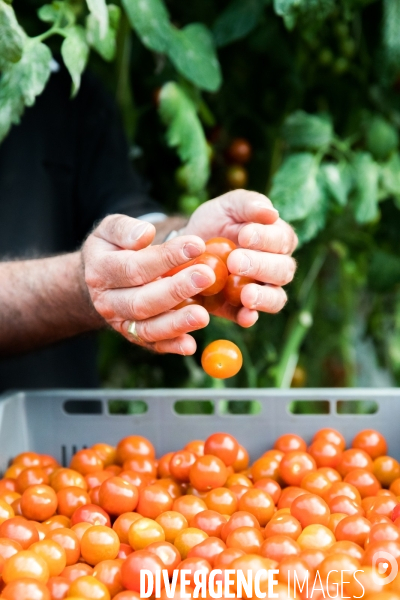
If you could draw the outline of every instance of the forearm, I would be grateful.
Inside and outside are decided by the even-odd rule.
[[[0,263],[0,355],[8,355],[21,353],[41,347],[75,335],[102,327],[104,322],[93,307],[84,280],[80,251],[69,254],[48,258]]]

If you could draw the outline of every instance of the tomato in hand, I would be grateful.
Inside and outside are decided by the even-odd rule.
[[[257,282],[253,279],[245,276],[236,275],[234,274],[229,274],[225,285],[222,291],[225,299],[229,304],[233,306],[238,307],[242,306],[241,293],[245,285]]]
[[[206,252],[219,257],[226,265],[229,254],[236,248],[236,244],[227,238],[221,237],[215,237],[217,238],[212,238],[206,241]]]
[[[227,340],[216,340],[208,345],[203,351],[201,359],[202,366],[205,372],[212,377],[222,379],[232,377],[238,373],[242,366],[243,361],[241,352],[237,345]]]
[[[220,292],[224,287],[228,278],[228,271],[226,265],[222,259],[218,256],[205,252],[194,260],[192,264],[195,265],[199,264],[203,264],[211,268],[215,275],[216,279],[214,283],[206,289],[199,293],[202,296],[212,296]]]

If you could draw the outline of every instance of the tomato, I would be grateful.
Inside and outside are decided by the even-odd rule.
[[[205,498],[205,501],[208,508],[210,510],[218,512],[224,515],[232,515],[236,511],[237,507],[237,499],[234,493],[226,488],[222,487],[220,488],[216,488],[208,492]]]
[[[174,545],[168,542],[164,541],[162,542],[156,542],[151,544],[147,546],[146,551],[156,555],[160,558],[163,564],[165,569],[167,569],[170,579],[173,575],[175,569],[176,570],[181,562],[181,557],[178,551]]]
[[[130,554],[134,551],[133,550],[129,544],[122,543],[121,542],[120,547],[117,557],[118,559],[122,559],[125,560],[129,554]]]
[[[203,531],[212,538],[216,537],[221,538],[221,534],[223,526],[227,523],[226,517],[217,512],[213,510],[205,510],[198,513],[191,519],[190,525]]]
[[[70,582],[64,577],[58,576],[60,577],[50,577],[47,583],[47,587],[50,593],[51,600],[63,600],[67,595],[70,586]]]
[[[275,510],[275,506],[272,497],[266,492],[260,489],[252,488],[245,492],[238,502],[238,509],[241,511],[247,511],[255,516],[261,526],[265,526],[271,518]]]
[[[373,470],[373,465],[372,460],[368,454],[362,450],[358,449],[350,449],[343,452],[338,463],[337,468],[338,471],[341,476],[344,477],[351,471],[357,468],[365,469],[371,471]]]
[[[296,486],[290,486],[283,489],[280,497],[278,503],[278,510],[285,509],[289,509],[294,499],[302,495],[307,494],[306,490]]]
[[[139,490],[147,486],[151,481],[150,475],[143,473],[139,473],[129,470],[121,470],[119,474],[120,477],[138,488]]]
[[[99,491],[99,502],[101,507],[110,514],[115,515],[120,515],[124,513],[134,511],[138,503],[139,497],[139,493],[138,488],[120,477],[112,477],[105,480],[101,485]]]
[[[83,475],[94,472],[102,470],[104,466],[103,462],[98,455],[95,450],[89,449],[82,449],[75,453],[72,459],[70,464],[70,468],[74,470]]]
[[[134,522],[129,529],[128,534],[129,545],[135,550],[142,550],[152,543],[165,541],[165,534],[161,525],[152,519],[143,517]]]
[[[281,487],[278,482],[268,477],[260,479],[254,484],[254,488],[262,490],[270,495],[275,505],[277,504],[281,495],[282,491]]]
[[[73,530],[65,528],[66,529],[58,529],[51,531],[47,534],[46,539],[54,542],[61,546],[64,549],[66,557],[66,566],[74,565],[79,559],[80,555],[80,542],[77,535]],[[88,528],[91,526],[88,524]]]
[[[59,514],[70,518],[76,509],[87,504],[90,504],[90,497],[88,493],[84,490],[82,488],[73,486],[73,487],[62,488],[57,494],[58,510],[57,508]]]
[[[176,499],[173,504],[173,511],[176,511],[182,514],[187,520],[190,523],[194,516],[203,511],[207,510],[207,506],[205,502],[200,498],[191,494],[189,494]]]
[[[228,278],[222,291],[224,298],[226,302],[233,306],[238,307],[242,306],[241,293],[244,287],[245,286],[252,283],[256,283],[256,280],[248,277],[233,274],[229,274]]]
[[[374,496],[378,493],[381,488],[381,485],[373,473],[365,469],[354,469],[347,474],[344,479],[344,482],[352,484],[359,492],[362,498],[370,496]]]
[[[208,578],[211,572],[212,568],[210,564],[206,559],[197,557],[192,557],[184,559],[179,566],[179,571],[188,571],[186,576],[190,586],[194,588],[195,582],[195,578],[197,572],[198,574],[205,577],[206,582],[208,582]]]
[[[22,494],[28,487],[32,485],[45,484],[49,484],[49,477],[43,468],[38,466],[34,467],[29,467],[25,469],[18,476],[16,481],[17,487],[17,491]]]
[[[30,546],[30,551],[43,558],[48,566],[50,576],[59,576],[66,566],[66,553],[63,547],[55,541],[49,539],[45,539]]]
[[[316,470],[316,464],[314,459],[310,455],[305,452],[297,451],[289,452],[283,456],[279,469],[279,473],[284,482],[289,485],[294,486],[300,485],[305,474]]]
[[[324,495],[324,499],[329,503],[330,500],[339,496],[346,496],[351,499],[355,501],[357,504],[361,504],[361,496],[359,491],[355,486],[348,482],[334,482]]]
[[[264,531],[264,536],[266,539],[270,537],[279,536],[285,536],[297,540],[302,530],[302,527],[299,521],[293,516],[289,514],[282,514],[270,520],[267,524]]]
[[[304,589],[307,590],[307,579],[308,581],[308,589],[312,591],[312,587],[314,576],[314,574],[305,560],[296,555],[297,556],[289,556],[281,560],[279,567],[278,581],[284,584],[286,588],[286,591],[296,589],[296,597],[301,597],[301,590],[304,581]]]
[[[376,594],[384,589],[384,584],[379,582],[379,575],[376,569],[371,567],[363,566],[361,570],[357,573],[357,577],[351,577],[348,585],[346,591],[347,594],[354,598],[361,597],[364,593],[370,595],[374,598],[376,598]]]
[[[91,490],[98,487],[107,479],[111,478],[114,475],[110,471],[102,470],[100,471],[96,471],[92,473],[85,475],[85,480],[87,484],[88,490]]]
[[[239,444],[238,452],[235,460],[233,464],[232,465],[233,470],[234,468],[235,473],[247,469],[250,461],[250,457],[245,447]]]
[[[24,550],[10,557],[5,563],[2,575],[3,581],[7,584],[13,581],[25,578],[29,578],[37,580],[45,584],[49,578],[49,569],[46,561],[40,556],[28,550]]]
[[[194,488],[200,491],[204,491],[224,486],[228,476],[227,468],[221,459],[216,456],[210,455],[206,455],[197,458],[196,462],[190,467],[190,482]]]
[[[212,377],[220,379],[224,379],[232,377],[238,373],[242,366],[243,361],[241,352],[237,345],[227,340],[216,340],[208,345],[204,350],[202,354],[201,361],[202,366],[205,372]]]
[[[110,594],[106,586],[100,581],[93,576],[90,575],[77,578],[71,585],[68,593],[68,597],[84,598],[87,600],[110,600]]]
[[[348,496],[342,495],[341,496],[337,496],[331,499],[328,503],[331,513],[344,513],[348,515],[352,515],[359,514],[363,516],[366,514],[364,510],[357,501],[350,499]]]
[[[318,567],[327,556],[327,551],[322,551],[324,550],[309,548],[311,549],[302,549],[300,554],[300,558],[307,564],[310,570],[314,570],[318,568]]]
[[[308,452],[314,459],[318,468],[323,467],[336,468],[341,460],[342,452],[339,446],[326,441],[322,439],[313,442],[309,448]]]
[[[290,537],[282,535],[276,535],[268,538],[261,544],[260,555],[266,558],[279,562],[283,559],[292,556],[299,556],[301,549],[298,543]]]
[[[100,525],[96,525],[89,528],[83,535],[81,541],[81,554],[84,560],[89,564],[93,566],[104,560],[111,560],[116,558],[118,554],[120,543],[119,539],[114,530],[109,527]]]
[[[286,453],[294,451],[299,451],[306,452],[307,448],[306,442],[299,436],[295,434],[284,434],[279,437],[275,442],[273,447],[277,450]]]
[[[389,487],[396,479],[400,477],[400,465],[398,461],[391,457],[387,456],[380,456],[374,460],[373,465],[373,472],[376,477],[383,487]]]
[[[67,528],[71,527],[71,519],[65,516],[61,515],[54,515],[47,520],[43,523],[47,528],[49,530],[57,529],[62,528]]]
[[[351,515],[353,516],[348,516],[340,521],[337,525],[335,531],[335,536],[338,541],[342,540],[351,541],[363,547],[371,530],[371,524],[367,519],[359,515]]]
[[[189,527],[188,526],[188,522],[186,518],[179,512],[175,511],[166,511],[157,516],[156,521],[162,528],[165,536],[165,540],[170,543],[174,543],[175,539],[179,532]],[[193,525],[196,527],[198,525]]]
[[[247,554],[237,558],[231,563],[230,568],[236,571],[242,571],[245,575],[249,570],[255,573],[261,571],[261,576],[259,582],[259,587],[262,594],[268,591],[268,580],[270,577],[268,570],[276,568],[276,562],[258,555],[252,554]],[[238,591],[237,580],[237,576],[233,575],[232,579],[236,581],[236,591]],[[243,597],[248,598],[244,588],[243,591]],[[229,591],[231,591],[235,591],[235,587]],[[274,587],[274,592],[277,590]]]
[[[363,548],[356,543],[352,541],[344,540],[335,542],[329,550],[329,554],[336,554],[338,553],[347,555],[360,561],[362,559],[364,552]]]
[[[238,510],[234,515],[233,514],[227,523],[222,526],[221,533],[221,539],[225,542],[230,534],[239,528],[247,527],[260,530],[260,525],[256,517],[252,513]]]
[[[277,481],[280,479],[279,474],[279,469],[280,463],[285,453],[276,450],[272,450],[267,452],[261,457],[255,461],[251,468],[251,474],[254,481],[255,482],[266,477],[271,478]]]
[[[40,521],[44,521],[52,516],[56,511],[58,502],[56,493],[50,486],[42,484],[40,485],[33,485],[27,488],[22,495],[21,500],[21,508],[23,516],[31,520]]]
[[[360,562],[355,558],[343,553],[337,553],[327,556],[319,566],[319,571],[322,581],[326,581],[329,573],[329,582],[334,584],[338,583],[340,586],[342,580],[349,581],[353,574],[360,569]],[[346,572],[346,578],[343,580],[343,573]]]
[[[155,450],[150,441],[143,437],[138,435],[134,435],[123,438],[117,445],[116,453],[117,463],[122,465],[127,460],[138,457],[138,456],[153,459],[155,458]]]
[[[117,456],[116,453],[116,449],[114,446],[104,443],[98,443],[93,445],[91,449],[93,450],[98,454],[104,465],[106,467],[113,465],[116,461]]]
[[[184,449],[189,451],[193,453],[198,457],[204,455],[204,446],[205,442],[202,440],[193,440],[189,442],[188,442],[184,448]]]
[[[318,470],[315,472],[310,472],[304,476],[301,482],[301,488],[307,491],[321,496],[325,495],[332,485],[332,483],[325,474]]]
[[[208,538],[207,534],[199,529],[190,527],[180,532],[176,537],[174,544],[183,559],[187,558],[188,553],[191,549],[199,544],[203,541]]]
[[[77,578],[93,574],[93,568],[87,564],[83,563],[76,563],[75,565],[67,566],[61,574],[61,577],[65,578],[70,583],[76,580]]]
[[[79,473],[71,469],[62,468],[55,471],[50,477],[50,484],[53,489],[57,492],[64,488],[69,487],[79,487],[87,491],[87,484],[84,477]]]
[[[24,518],[19,516],[4,521],[0,526],[0,538],[9,538],[9,539],[19,543],[24,550],[28,548],[32,544],[39,541],[39,535],[37,530],[33,523],[31,523]]]
[[[229,254],[237,247],[236,244],[227,238],[221,237],[215,237],[217,238],[212,238],[206,241],[206,252],[213,255],[218,256],[226,265]]]
[[[335,429],[331,428],[323,428],[317,432],[314,436],[312,441],[314,442],[321,439],[333,444],[339,446],[342,451],[345,449],[346,443],[344,438],[342,434]]]
[[[248,554],[258,554],[263,543],[264,539],[263,535],[260,529],[246,526],[242,526],[231,531],[226,539],[226,544],[227,548],[238,548]]]
[[[19,580],[15,580],[6,585],[1,594],[1,598],[8,600],[52,600],[48,588],[42,583],[31,578],[26,578]],[[55,596],[53,600],[57,600]]]
[[[34,452],[23,452],[16,456],[11,464],[15,465],[17,464],[26,467],[41,466],[41,460],[40,455]]]
[[[235,163],[244,164],[248,162],[251,158],[252,152],[252,148],[249,142],[244,138],[235,138],[231,143],[228,149],[228,155]]]
[[[138,474],[144,475],[151,479],[155,479],[157,475],[157,464],[155,460],[148,458],[144,456],[137,456],[126,460],[123,464],[123,471],[132,471]]]
[[[107,589],[111,598],[114,598],[117,593],[123,591],[123,587],[121,579],[121,570],[123,561],[118,559],[113,560],[105,560],[98,563],[93,571],[93,577],[104,585]]]
[[[328,526],[329,522],[330,512],[328,505],[321,497],[313,494],[307,494],[296,497],[293,501],[290,508],[291,513],[300,523],[303,528],[312,524],[319,524]]]
[[[87,504],[76,509],[73,514],[71,518],[71,522],[72,526],[78,523],[82,522],[89,523],[93,525],[102,525],[110,527],[111,525],[110,518],[108,514],[100,507],[93,504]]]
[[[302,550],[328,550],[335,542],[335,535],[325,526],[317,524],[313,525],[309,525],[305,527],[297,539],[297,542]]]
[[[222,570],[229,567],[235,559],[245,555],[245,552],[237,548],[227,548],[222,552],[215,557],[214,562],[214,569],[220,569]]]
[[[214,283],[199,294],[202,296],[212,296],[219,293],[224,287],[228,278],[228,271],[226,265],[222,259],[218,256],[206,252],[193,260],[192,265],[203,264],[211,268],[214,273],[216,278]]]
[[[214,567],[215,561],[220,554],[226,549],[226,544],[220,539],[216,537],[209,537],[196,546],[191,549],[188,554],[188,558],[192,558],[194,557],[206,559],[212,567]]]
[[[240,165],[235,164],[229,167],[226,174],[226,178],[228,186],[233,189],[245,188],[247,184],[248,178],[248,174],[246,169]]]
[[[352,447],[365,451],[373,460],[379,457],[387,454],[388,447],[385,439],[383,435],[378,432],[374,430],[370,429],[371,430],[364,430],[358,433],[354,438],[352,443]]]
[[[181,450],[173,454],[170,460],[169,465],[170,474],[177,480],[181,482],[189,482],[189,476],[190,468],[196,460],[196,455],[188,450]]]
[[[148,517],[154,519],[162,513],[171,510],[173,505],[173,499],[166,489],[161,484],[152,484],[139,491],[139,499],[136,510],[140,514],[145,517]]]

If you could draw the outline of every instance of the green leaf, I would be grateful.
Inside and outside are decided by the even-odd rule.
[[[23,54],[19,62],[14,64],[10,62],[8,67],[3,70],[0,82],[0,142],[4,139],[13,124],[18,124],[25,106],[29,106],[33,105],[37,96],[41,94],[47,82],[50,75],[50,70],[51,52],[47,46],[34,40],[29,40],[24,48]]]
[[[382,31],[384,52],[387,63],[395,70],[396,74],[398,70],[398,65],[400,58],[400,38],[399,34],[400,24],[400,0],[384,0],[383,5],[383,24]]]
[[[308,19],[315,24],[324,20],[335,10],[336,0],[274,0],[274,9],[277,14],[282,17],[286,26],[289,30],[293,29],[299,17]]]
[[[367,149],[373,156],[377,160],[385,160],[398,146],[399,138],[398,133],[395,127],[382,117],[377,115],[369,122],[366,135],[366,145]]]
[[[396,284],[400,283],[400,258],[396,255],[381,250],[377,250],[372,253],[369,265],[368,279],[369,285],[371,288],[379,292],[387,292]]]
[[[145,46],[150,49],[160,53],[165,53],[171,36],[171,27],[168,12],[162,0],[122,0],[122,2],[131,25],[138,35]]]
[[[167,128],[167,141],[169,146],[177,148],[180,159],[185,165],[185,170],[188,192],[195,194],[205,188],[209,175],[209,164],[207,143],[202,126],[196,112],[196,108],[193,102],[179,85],[172,81],[163,86],[160,96],[160,115]]]
[[[348,200],[348,196],[352,187],[352,178],[351,169],[347,163],[340,164],[332,163],[325,163],[320,168],[321,181],[327,192],[333,199],[337,203],[342,206],[346,205]]]
[[[352,164],[355,178],[355,187],[354,212],[357,222],[361,224],[373,221],[378,215],[378,189],[379,167],[374,161],[370,153],[362,152],[358,152]]]
[[[299,149],[315,150],[326,147],[331,143],[333,132],[331,122],[320,116],[309,114],[303,111],[296,111],[287,117],[283,126],[283,137],[292,148]]]
[[[92,17],[97,21],[98,25],[98,31],[100,38],[100,40],[104,40],[108,31],[109,27],[109,15],[107,7],[105,0],[86,0],[88,7]]]
[[[72,95],[75,96],[79,89],[82,72],[84,71],[87,61],[89,53],[89,47],[86,40],[85,31],[81,26],[75,26],[67,30],[68,34],[61,46],[61,53],[65,64],[72,78]]]
[[[16,62],[20,60],[27,37],[17,21],[13,8],[1,0],[0,1],[0,60],[2,61]]]
[[[90,14],[87,18],[86,25],[87,35],[87,39],[90,45],[107,61],[111,61],[115,57],[116,49],[116,37],[120,15],[120,8],[115,5],[108,5],[109,17],[109,26],[104,38],[101,38],[99,24],[97,20]]]
[[[216,45],[221,47],[233,42],[244,37],[254,29],[258,23],[263,12],[264,6],[263,0],[234,0],[220,15],[215,22],[213,29],[213,33]]]
[[[50,4],[46,4],[40,7],[37,12],[39,18],[44,22],[53,23],[63,18],[66,20],[67,24],[71,25],[75,23],[76,17],[74,12],[70,5],[66,2],[60,0],[56,0]],[[61,21],[61,27],[63,24]]]
[[[275,206],[283,219],[290,222],[303,219],[309,215],[317,206],[321,195],[320,188],[317,181],[318,165],[313,154],[309,153],[297,153],[286,158],[281,167],[274,177],[270,196]]]
[[[381,174],[380,183],[383,190],[387,195],[392,196],[398,201],[400,201],[400,153],[396,153],[391,156],[389,161],[381,165]]]
[[[212,37],[208,29],[202,24],[193,23],[180,30],[174,28],[168,47],[168,54],[178,71],[198,87],[210,91],[215,91],[221,86],[221,72],[220,67],[213,43]]]
[[[322,183],[323,182],[317,181],[318,189],[319,193],[318,200],[314,209],[305,219],[299,222],[294,222],[292,223],[298,237],[299,242],[298,247],[302,246],[305,243],[310,241],[325,227],[328,211],[328,199]]]

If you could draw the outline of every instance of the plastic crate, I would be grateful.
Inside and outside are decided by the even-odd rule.
[[[376,428],[387,437],[390,455],[400,458],[400,389],[305,389],[299,390],[253,389],[155,390],[95,390],[91,391],[65,390],[8,393],[0,396],[0,470],[4,471],[13,456],[28,450],[51,454],[66,466],[76,449],[90,446],[98,441],[116,444],[124,435],[139,434],[147,437],[154,443],[158,455],[182,448],[190,439],[204,439],[213,432],[222,431],[231,433],[248,449],[253,459],[265,452],[279,435],[289,432],[299,434],[309,442],[317,429],[328,426],[334,427],[341,431],[349,444],[357,432],[366,428]],[[176,414],[176,401],[211,401],[215,414]],[[141,414],[110,415],[109,402],[114,400],[127,401],[143,401],[146,411]],[[321,404],[328,414],[292,414],[290,408],[293,401],[314,401]],[[259,414],[226,414],[227,399],[233,406],[235,401],[257,401]],[[375,414],[340,414],[341,403],[345,402],[346,410],[359,407],[359,401],[374,401]]]

